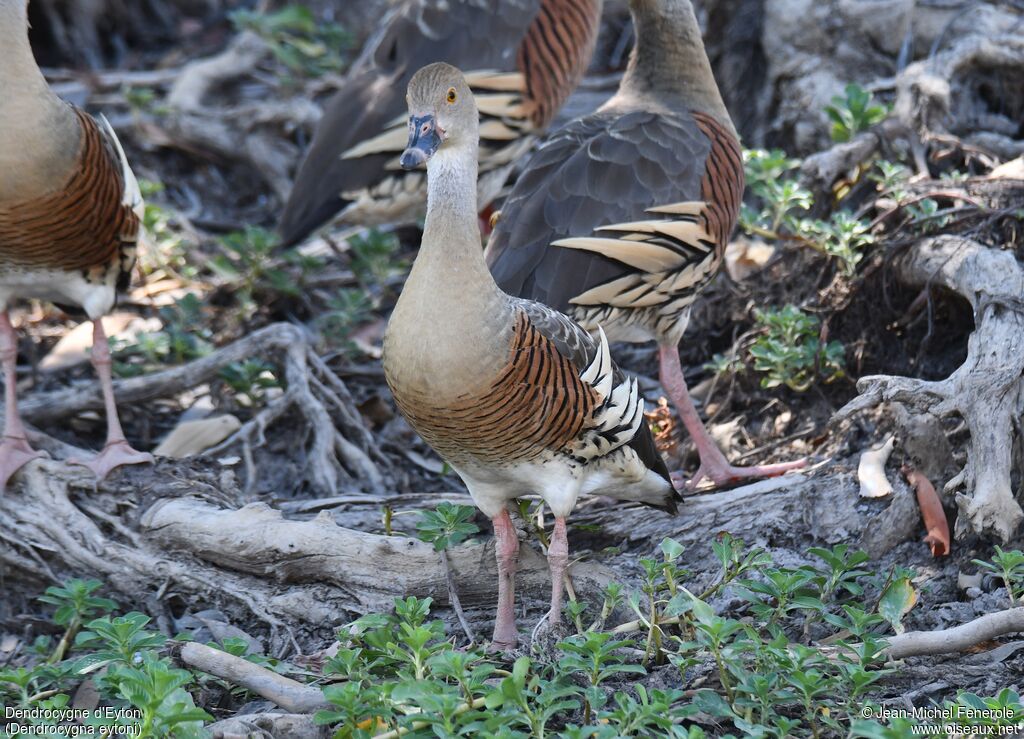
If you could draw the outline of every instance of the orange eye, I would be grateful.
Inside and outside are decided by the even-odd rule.
[[[454,103],[457,99],[457,94],[455,88],[450,88],[447,92],[446,99],[449,104]]]

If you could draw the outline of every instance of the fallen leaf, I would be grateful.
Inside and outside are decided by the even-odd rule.
[[[1024,179],[1024,157],[1018,157],[1018,158],[1005,162],[994,168],[987,176],[988,179]]]
[[[901,623],[902,617],[912,609],[918,600],[918,595],[909,578],[903,577],[894,580],[886,587],[879,602],[878,609],[879,614],[892,625],[897,634],[903,633],[905,629]]]
[[[198,454],[218,444],[240,428],[242,423],[234,415],[226,414],[214,417],[182,422],[177,425],[153,451],[154,455],[181,458]]]
[[[726,268],[729,275],[733,280],[739,282],[754,274],[764,268],[775,252],[775,247],[758,240],[740,238],[727,245],[724,258]]]
[[[39,370],[45,372],[55,372],[73,367],[88,361],[93,341],[93,325],[90,320],[79,324],[65,334],[39,363]],[[103,317],[104,328],[108,336],[115,336],[125,331],[131,322],[139,318],[136,314],[124,312],[116,312]]]
[[[924,540],[929,546],[933,557],[947,556],[950,552],[951,542],[948,521],[940,500],[933,485],[924,474],[904,464],[902,469],[903,473],[911,487],[915,489],[920,511],[926,527],[927,534]]]

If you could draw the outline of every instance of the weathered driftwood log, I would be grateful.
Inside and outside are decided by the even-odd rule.
[[[901,659],[914,656],[946,654],[966,650],[977,645],[1008,634],[1024,632],[1024,607],[1016,607],[1002,611],[986,614],[967,623],[945,629],[928,632],[908,632],[887,638],[886,654],[892,659]]]
[[[902,281],[917,285],[939,285],[954,291],[969,300],[975,313],[975,329],[969,340],[967,360],[947,379],[936,382],[900,377],[866,376],[857,383],[861,394],[836,414],[836,421],[883,402],[903,403],[913,411],[943,417],[959,413],[966,423],[971,436],[966,467],[945,485],[946,492],[962,488],[967,492],[955,496],[960,512],[955,528],[957,539],[973,532],[1009,541],[1024,516],[1011,488],[1012,452],[1024,405],[1024,270],[1012,253],[986,247],[971,240],[952,236],[942,236],[920,241],[905,254],[895,259],[894,268]]]
[[[443,566],[432,546],[411,538],[371,534],[340,527],[327,514],[305,521],[288,520],[262,503],[239,507],[241,494],[229,470],[211,471],[207,460],[159,460],[154,467],[124,469],[97,490],[89,474],[45,458],[26,465],[10,484],[0,505],[0,563],[18,571],[21,578],[55,583],[73,575],[103,579],[124,603],[142,605],[153,592],[187,603],[198,598],[247,619],[250,613],[270,625],[272,639],[279,648],[292,628],[326,633],[357,615],[390,610],[396,597],[415,595],[446,605],[449,591]],[[492,539],[486,538],[450,550],[448,559],[463,604],[491,609],[496,595],[497,574]],[[525,595],[543,599],[550,586],[546,558],[529,546],[522,546],[517,582]],[[571,569],[579,590],[597,595],[612,577],[607,568],[580,562]]]
[[[188,666],[217,677],[255,693],[279,706],[284,710],[296,714],[309,713],[331,707],[320,688],[299,682],[245,659],[197,642],[185,642],[177,653],[180,660]]]
[[[261,442],[264,429],[288,410],[296,407],[311,425],[312,437],[306,469],[307,478],[313,488],[324,494],[335,493],[344,479],[347,487],[365,486],[375,490],[383,487],[384,479],[378,465],[384,461],[365,426],[344,383],[328,369],[311,349],[301,329],[291,324],[279,323],[259,329],[246,337],[191,363],[152,374],[118,381],[113,385],[118,403],[143,402],[174,395],[215,379],[223,367],[256,356],[282,358],[287,390],[218,447],[218,451],[239,443],[247,446]],[[22,415],[28,421],[38,423],[54,422],[71,414],[104,408],[98,383],[88,383],[54,392],[34,394],[20,403]]]
[[[326,511],[310,521],[285,520],[280,512],[259,502],[239,509],[224,509],[195,498],[164,499],[151,506],[140,521],[142,529],[165,550],[185,552],[217,568],[249,574],[270,585],[317,585],[330,587],[347,605],[347,610],[362,613],[389,609],[394,597],[413,595],[448,602],[447,576],[433,547],[411,538],[370,534],[338,526]],[[472,605],[491,606],[496,592],[496,572],[492,542],[486,539],[479,543],[455,547],[447,553],[461,600]],[[549,584],[546,559],[530,547],[523,547],[517,579],[527,590],[543,591]],[[610,575],[603,568],[581,562],[573,568],[573,576],[600,588],[609,581]]]
[[[207,460],[159,460],[155,467],[124,469],[96,489],[89,474],[46,459],[29,463],[14,479],[0,504],[0,563],[19,571],[21,579],[53,583],[74,575],[103,579],[124,604],[142,606],[155,592],[181,609],[198,598],[241,620],[252,614],[270,625],[272,649],[288,644],[291,630],[326,633],[361,613],[390,610],[394,598],[417,594],[445,606],[450,598],[444,570],[433,547],[411,538],[371,534],[338,526],[327,512],[313,519],[291,520],[262,503],[242,505],[244,498],[229,469],[213,469]],[[674,536],[687,548],[685,565],[711,577],[717,569],[709,544],[716,533],[728,530],[754,544],[806,544],[858,539],[869,531],[909,525],[891,539],[902,541],[914,534],[918,523],[913,509],[898,526],[891,508],[860,502],[852,475],[815,478],[794,475],[736,490],[690,497],[676,518],[658,511],[590,501],[574,520],[599,526],[595,548],[625,541],[638,550],[654,551],[663,536]],[[474,542],[451,549],[448,559],[461,602],[489,617],[496,593],[496,570],[492,538],[486,533]],[[550,584],[546,559],[533,548],[523,545],[516,588],[528,599],[544,599]],[[605,585],[617,575],[602,565],[581,560],[571,567],[577,594],[586,599],[598,599]]]
[[[630,541],[644,554],[654,552],[664,537],[675,538],[686,547],[680,563],[697,573],[716,573],[720,568],[709,545],[716,535],[724,532],[745,540],[747,546],[786,547],[798,550],[807,546],[851,542],[863,548],[873,557],[880,556],[896,545],[914,537],[921,527],[916,507],[905,486],[901,486],[891,501],[866,503],[859,497],[857,479],[851,471],[817,476],[795,473],[733,489],[686,497],[674,517],[650,508],[622,508],[620,503],[611,509],[585,506],[573,515],[573,522],[598,524],[605,537]]]

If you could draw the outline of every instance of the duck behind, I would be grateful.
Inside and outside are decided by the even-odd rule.
[[[600,325],[614,341],[659,343],[660,380],[697,447],[702,463],[690,486],[708,476],[716,485],[751,477],[776,475],[803,465],[803,461],[753,467],[731,466],[706,430],[688,393],[677,349],[687,327],[692,304],[717,273],[739,210],[745,182],[739,141],[715,81],[690,0],[630,0],[637,40],[626,72],[615,95],[593,114],[578,118],[550,136],[530,160],[502,208],[501,216],[488,244],[487,261],[499,286],[510,294],[535,299],[571,315],[593,333]]]
[[[514,166],[525,155],[576,86],[592,55],[601,13],[601,0],[403,0],[388,14],[353,65],[335,96],[327,103],[323,117],[299,170],[278,227],[284,246],[296,243],[337,214],[341,222],[365,226],[386,223],[413,223],[424,213],[426,188],[423,170],[403,171],[397,163],[406,141],[405,89],[414,71],[429,63],[442,60],[472,71],[465,76],[477,97],[483,121],[481,128],[479,202],[485,206],[497,196]]]

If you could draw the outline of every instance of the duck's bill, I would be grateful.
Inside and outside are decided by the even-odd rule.
[[[407,147],[400,157],[400,164],[404,169],[409,170],[422,166],[436,151],[442,141],[434,117],[430,115],[410,117],[410,135]]]

